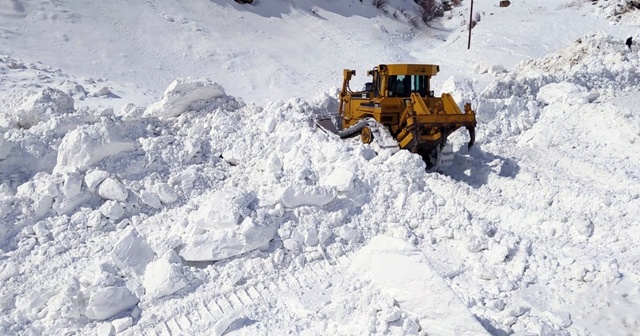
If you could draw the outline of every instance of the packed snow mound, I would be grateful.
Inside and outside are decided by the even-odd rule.
[[[78,127],[78,128],[68,133],[63,137],[58,149],[58,157],[56,166],[53,172],[64,172],[68,171],[81,170],[85,171],[95,163],[107,157],[123,152],[135,150],[134,142],[130,139],[126,139],[131,135],[125,133],[123,128],[117,125],[99,124]]]
[[[176,117],[183,113],[189,109],[197,109],[202,108],[205,104],[213,99],[225,96],[224,88],[217,84],[205,79],[179,78],[172,82],[165,91],[162,100],[152,104],[145,110],[144,116],[149,117]]]
[[[579,85],[565,82],[553,83],[541,87],[536,97],[538,101],[544,104],[551,104],[555,103],[573,105],[591,103],[600,96],[597,92],[590,92],[585,88]]]
[[[74,112],[74,100],[68,94],[58,89],[49,87],[37,92],[29,91],[25,94],[21,93],[10,95],[0,100],[0,106],[2,106],[2,110],[0,110],[0,127],[7,127],[30,128],[40,122],[48,120],[57,115]]]
[[[564,81],[582,86],[589,90],[598,90],[609,93],[628,90],[635,88],[640,84],[640,75],[637,69],[640,64],[640,58],[637,51],[630,50],[624,45],[623,41],[617,40],[603,31],[597,31],[585,35],[570,46],[553,52],[539,59],[520,63],[512,72],[499,77],[485,89],[484,94],[490,98],[508,98],[514,96],[519,97],[531,95],[535,96],[541,87],[551,83]]]

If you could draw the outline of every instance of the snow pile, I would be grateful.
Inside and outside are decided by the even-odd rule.
[[[147,265],[144,275],[143,285],[147,294],[153,298],[159,298],[173,294],[186,286],[190,280],[185,274],[186,272],[182,266],[180,258],[172,251],[167,251],[164,255]]]
[[[196,212],[191,212],[189,220],[190,224],[187,229],[191,233],[191,237],[180,251],[180,255],[187,261],[212,261],[221,260],[247,252],[267,244],[273,239],[277,228],[272,221],[256,212],[256,199],[254,194],[231,189],[204,195],[197,201],[199,208]]]
[[[577,235],[586,244],[598,244],[607,237],[601,233],[605,222],[627,222],[638,213],[629,208],[624,219],[617,211],[626,198],[633,200],[633,194],[607,195],[610,209],[589,218],[582,215],[606,197],[602,193],[585,198],[579,184],[570,183],[557,190],[542,189],[535,179],[514,180],[518,167],[504,158],[471,151],[471,158],[458,154],[457,159],[491,166],[485,169],[495,188],[481,187],[479,197],[472,186],[483,183],[453,170],[452,177],[424,173],[425,165],[418,156],[402,150],[392,155],[377,155],[373,148],[354,141],[345,141],[314,128],[309,119],[325,101],[313,106],[296,100],[277,102],[265,107],[249,106],[230,96],[216,94],[208,98],[183,92],[180,99],[163,101],[163,108],[181,113],[136,118],[131,114],[124,118],[87,109],[93,123],[72,125],[49,138],[58,141],[56,166],[6,186],[3,199],[6,226],[4,249],[7,261],[1,282],[12,291],[3,296],[7,314],[0,322],[4,332],[60,330],[87,332],[95,328],[118,329],[129,327],[132,333],[157,326],[157,316],[173,317],[194,302],[189,293],[227,293],[246,284],[267,284],[284,272],[306,272],[306,266],[352,254],[376,236],[386,234],[418,245],[427,256],[419,259],[425,279],[439,286],[434,301],[455,302],[456,311],[471,311],[487,330],[568,330],[580,316],[569,318],[562,303],[546,303],[535,309],[525,300],[527,284],[549,285],[555,293],[578,288],[578,283],[587,281],[601,289],[619,280],[628,260],[612,258],[592,245],[565,245]],[[371,320],[340,327],[340,321],[354,321],[368,313],[361,308],[345,311],[337,309],[361,293],[363,305],[374,304],[381,296],[364,280],[358,282],[359,289],[351,289],[348,280],[332,283],[340,288],[329,294],[335,304],[325,306],[325,312],[335,311],[327,330],[356,333],[368,330],[383,333],[395,328],[412,334],[437,314],[437,305],[423,311],[404,299],[371,312]],[[547,117],[561,118],[567,112],[547,113],[544,105],[571,108],[588,105],[593,96],[574,84],[564,83],[539,89],[537,105]],[[42,122],[29,129],[13,129],[12,150],[24,150],[33,143],[27,135],[48,123]],[[376,281],[382,272],[355,260],[356,267]],[[243,310],[243,314],[265,316],[258,308]],[[582,248],[595,252],[599,262],[592,262]],[[305,325],[316,328],[320,320],[311,318]],[[547,229],[528,232],[531,225],[541,225]],[[300,299],[313,308],[317,299]],[[384,282],[380,291],[398,287]],[[59,293],[58,282],[71,284]],[[469,322],[460,327],[473,329],[478,327]],[[550,198],[556,210],[548,214]],[[563,134],[564,130],[551,128],[553,134]],[[471,85],[453,83],[463,90]],[[548,235],[559,242],[547,243]],[[579,117],[564,118],[574,123]],[[55,271],[64,266],[69,272]]]
[[[553,52],[541,58],[519,64],[511,73],[500,76],[484,90],[488,98],[508,98],[513,96],[520,97],[532,95],[536,95],[538,90],[543,86],[550,83],[565,81],[582,86],[590,90],[598,90],[609,93],[634,89],[640,84],[640,76],[637,70],[640,60],[637,53],[628,50],[622,41],[617,40],[603,31],[598,31],[584,35],[571,46]]]
[[[487,124],[484,134],[480,133],[479,138],[489,141],[497,137],[503,138],[520,135],[533,127],[541,117],[546,105],[553,105],[556,112],[559,104],[563,106],[572,106],[572,110],[588,108],[589,104],[603,102],[624,92],[636,91],[640,82],[640,75],[637,71],[640,59],[636,53],[628,50],[621,41],[617,41],[602,31],[598,31],[584,36],[569,47],[555,51],[539,59],[521,63],[510,73],[499,76],[480,93],[476,93],[472,86],[459,84],[453,86],[453,92],[464,99],[472,99],[480,121]],[[622,128],[634,128],[633,123],[621,122]],[[618,115],[626,113],[621,111]]]
[[[274,103],[266,108],[248,107],[229,96],[204,98],[195,94],[196,103],[181,99],[163,102],[165,109],[176,111],[187,106],[192,107],[173,118],[120,119],[112,114],[94,119],[95,124],[81,125],[56,135],[58,164],[49,173],[41,172],[18,186],[14,197],[5,198],[16,206],[5,215],[10,261],[26,265],[41,255],[81,255],[69,273],[51,273],[64,257],[46,264],[44,271],[28,266],[23,271],[28,281],[14,273],[4,278],[5,285],[14,289],[12,296],[29,297],[29,288],[43,276],[55,279],[47,283],[65,282],[76,283],[64,296],[33,296],[41,299],[25,304],[15,304],[9,319],[1,323],[8,333],[19,330],[14,318],[37,322],[32,328],[93,328],[92,320],[138,318],[152,302],[176,295],[183,289],[192,290],[216,277],[232,284],[243,278],[263,279],[279,268],[294,265],[302,266],[325,255],[335,258],[361,245],[368,237],[389,230],[384,226],[364,226],[358,210],[379,187],[387,191],[374,199],[377,204],[387,204],[387,193],[396,194],[389,187],[407,185],[413,192],[424,186],[424,164],[418,157],[402,151],[388,159],[378,157],[370,147],[346,142],[315,129],[308,118],[313,109],[296,101]],[[64,320],[43,318],[40,313],[73,297]],[[176,256],[176,252],[186,261],[226,261],[212,269],[201,270],[186,267]],[[12,146],[20,149],[30,144],[27,134],[35,128],[19,130]],[[250,265],[238,278],[238,261]],[[341,162],[340,166],[326,165],[326,162]],[[383,178],[377,177],[379,171],[387,172]]]

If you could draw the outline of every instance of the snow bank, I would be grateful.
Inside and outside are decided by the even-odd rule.
[[[589,90],[603,90],[603,92],[610,92],[635,88],[640,84],[640,75],[637,69],[640,64],[640,59],[637,54],[629,51],[622,41],[616,39],[602,30],[586,34],[577,40],[570,46],[553,52],[539,59],[523,62],[517,65],[511,73],[500,76],[486,88],[484,94],[490,98],[500,98],[535,96],[541,87],[551,83],[564,81],[582,86]]]
[[[584,109],[587,104],[603,102],[614,97],[619,92],[639,90],[640,78],[637,68],[640,64],[640,58],[638,54],[628,50],[623,43],[602,31],[596,31],[583,36],[570,46],[553,52],[541,58],[520,63],[510,73],[501,75],[488,85],[482,93],[476,95],[471,88],[457,87],[474,101],[478,120],[485,124],[485,134],[481,134],[479,141],[483,141],[483,137],[489,141],[497,137],[501,138],[522,135],[533,127],[542,118],[547,111],[554,111],[561,107],[564,111]],[[613,127],[630,128],[630,123],[624,122]],[[552,108],[544,108],[552,103]],[[595,106],[589,108],[600,109]]]

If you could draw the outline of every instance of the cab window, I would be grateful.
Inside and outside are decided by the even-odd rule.
[[[421,96],[426,96],[429,91],[428,84],[428,77],[423,75],[390,75],[388,85],[388,90],[391,91],[391,96],[400,97],[409,97],[412,92],[417,92]]]

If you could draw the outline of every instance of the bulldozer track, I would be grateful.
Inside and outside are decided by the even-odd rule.
[[[307,263],[304,267],[295,270],[285,269],[268,278],[242,285],[225,292],[203,291],[212,294],[194,293],[189,295],[193,298],[180,306],[170,306],[170,299],[165,306],[172,307],[161,311],[144,311],[142,317],[137,324],[121,333],[125,335],[152,335],[164,336],[193,335],[205,332],[209,334],[222,335],[228,326],[245,308],[255,305],[266,305],[273,304],[285,295],[296,296],[320,285],[337,281],[346,281],[341,273],[349,263],[349,258],[344,256],[337,259],[329,260],[325,259]],[[212,282],[203,286],[216,286]]]

